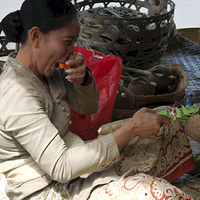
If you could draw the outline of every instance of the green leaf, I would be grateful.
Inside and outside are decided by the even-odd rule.
[[[197,113],[199,109],[195,107],[197,107],[197,105],[193,105],[188,107],[184,107],[183,104],[179,110],[182,112],[183,115],[192,116]]]
[[[158,114],[164,117],[170,118],[174,121],[176,121],[177,120],[186,122],[187,121],[189,117],[194,116],[199,110],[199,108],[197,108],[197,105],[193,105],[188,107],[186,107],[182,105],[181,104],[181,108],[174,108],[171,110],[175,109],[176,111],[181,113],[181,117],[175,113],[172,112],[170,114],[169,110],[164,110],[159,112]],[[173,113],[173,117],[170,116],[172,116],[171,114]]]
[[[164,111],[160,111],[158,114],[164,117],[165,117],[169,118],[167,110],[162,110]]]

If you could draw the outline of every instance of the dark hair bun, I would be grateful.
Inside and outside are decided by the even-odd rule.
[[[3,19],[1,23],[1,25],[2,29],[6,36],[9,41],[17,43],[20,42],[22,33],[23,33],[23,29],[20,18],[20,10],[13,12],[9,14],[5,17]]]

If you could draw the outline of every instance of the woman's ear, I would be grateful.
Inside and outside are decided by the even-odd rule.
[[[29,33],[30,39],[31,44],[36,48],[40,47],[39,46],[39,44],[41,40],[42,34],[41,30],[37,27],[36,26],[32,28],[31,29]]]

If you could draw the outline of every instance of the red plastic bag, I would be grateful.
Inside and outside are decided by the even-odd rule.
[[[87,66],[91,69],[95,79],[97,86],[99,90],[99,111],[92,115],[85,115],[79,114],[72,110],[71,111],[71,119],[72,123],[69,128],[71,132],[76,134],[86,141],[87,140],[95,139],[98,135],[97,131],[100,126],[111,121],[111,117],[114,104],[117,90],[121,75],[122,69],[122,65],[121,58],[113,55],[104,55],[94,51],[79,46],[74,48],[74,51],[82,53],[86,62]]]

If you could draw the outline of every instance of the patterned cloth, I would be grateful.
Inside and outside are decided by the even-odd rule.
[[[138,200],[180,200],[178,199],[185,200],[194,200],[193,198],[189,196],[179,189],[173,186],[168,182],[166,180],[151,176],[141,173],[139,173],[139,174],[125,178],[120,179],[119,181],[113,182],[98,188],[93,191],[89,199],[90,200],[127,200],[131,199]]]
[[[95,200],[102,199],[100,200],[119,199],[143,199],[156,200],[161,199],[165,200],[169,199],[174,200],[178,199],[185,200],[192,200],[194,199],[176,187],[168,183],[173,181],[185,173],[193,169],[195,165],[188,138],[184,131],[184,122],[177,122],[169,126],[163,126],[155,139],[144,139],[138,138],[132,141],[123,149],[119,159],[105,165],[104,168],[114,167],[117,174],[121,177],[117,181],[113,181],[107,184],[99,186],[93,189],[89,198],[91,200]],[[57,200],[72,199],[67,188],[67,184],[62,184],[54,183],[44,191],[40,200],[51,200],[55,199]]]
[[[193,169],[195,165],[195,163],[190,146],[189,140],[187,136],[184,131],[184,122],[176,122],[169,126],[163,126],[155,139],[139,139],[128,145],[127,148],[121,155],[120,161],[116,164],[115,168],[118,175],[124,175],[122,174],[130,175],[134,175],[138,173],[146,173],[158,177],[163,178],[170,182],[171,182],[179,177],[183,174]]]

